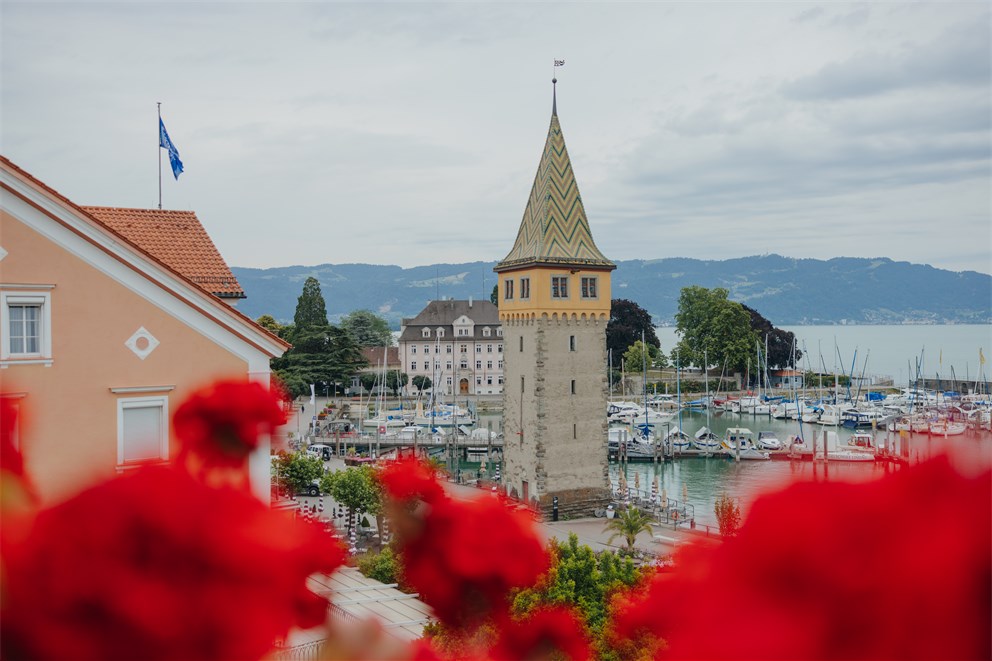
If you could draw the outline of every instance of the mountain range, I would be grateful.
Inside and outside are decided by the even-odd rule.
[[[957,272],[883,258],[795,259],[772,254],[723,260],[675,258],[618,261],[612,280],[612,297],[632,300],[650,312],[656,325],[673,325],[681,288],[688,286],[725,287],[731,298],[755,309],[776,325],[992,323],[992,275],[971,271]],[[492,261],[455,264],[438,264],[409,268],[388,265],[346,264],[278,267],[266,269],[231,267],[248,296],[237,308],[252,318],[268,313],[281,322],[291,322],[305,279],[313,275],[320,283],[330,319],[334,322],[356,309],[371,309],[398,329],[401,318],[416,316],[431,299],[488,299],[496,280]]]

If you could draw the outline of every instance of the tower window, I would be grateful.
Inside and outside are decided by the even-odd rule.
[[[576,339],[574,335],[570,335],[572,336],[569,336],[569,350],[573,352],[576,351]]]
[[[512,300],[514,291],[513,292],[514,286],[513,288],[514,283],[513,279],[509,278],[504,281],[504,300]]]
[[[585,299],[594,299],[598,297],[597,290],[597,277],[581,277],[581,297]]]
[[[574,395],[576,394],[576,382],[573,378],[573,380],[571,380],[570,385],[571,394]]]
[[[529,299],[529,292],[530,286],[529,278],[520,278],[520,299]]]
[[[568,276],[552,276],[552,298],[561,299],[568,298]]]
[[[574,424],[573,422],[573,439],[577,439],[577,424]]]
[[[524,341],[522,335],[519,339],[519,351],[522,352],[524,351]]]
[[[521,375],[520,380],[520,391],[522,394],[525,390],[525,377]]]

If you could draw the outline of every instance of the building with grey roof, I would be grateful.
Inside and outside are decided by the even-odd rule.
[[[432,300],[416,317],[402,319],[398,345],[402,368],[412,380],[416,375],[429,377],[436,392],[447,395],[503,394],[503,338],[497,308],[490,300]]]

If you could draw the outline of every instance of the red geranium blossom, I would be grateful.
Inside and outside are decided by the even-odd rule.
[[[287,421],[278,393],[268,390],[259,383],[242,381],[221,381],[194,393],[177,410],[174,417],[175,434],[183,444],[182,454],[193,453],[208,465],[237,467],[242,465],[247,455],[257,447],[260,434],[270,434]]]
[[[416,493],[425,497],[425,505],[414,512],[407,507],[396,508],[394,518],[414,518],[416,522],[413,526],[400,520],[395,528],[401,535],[404,576],[434,610],[444,624],[457,627],[476,622],[489,616],[498,618],[506,616],[510,590],[531,585],[550,567],[550,557],[535,532],[531,516],[527,513],[512,510],[501,500],[487,497],[469,501],[457,501],[446,496],[427,467],[404,462],[382,473],[381,478],[387,492],[409,498]]]
[[[570,609],[563,607],[549,607],[536,610],[523,620],[514,620],[504,624],[501,628],[499,637],[489,655],[495,661],[515,661],[521,659],[545,659],[562,657],[576,661],[585,661],[592,658],[592,651],[581,619]]]
[[[273,511],[239,490],[209,488],[183,471],[168,467],[145,467],[91,489],[40,514],[28,539],[9,550],[2,615],[2,656],[6,658],[75,659],[258,659],[270,650],[276,638],[285,635],[291,626],[311,627],[326,619],[326,602],[305,588],[310,573],[332,571],[344,561],[344,548],[325,533]]]
[[[643,630],[666,639],[671,648],[663,656],[673,658],[903,658],[932,659],[989,658],[992,615],[992,473],[974,479],[960,476],[943,457],[871,483],[800,483],[756,501],[737,538],[729,539],[716,549],[687,549],[674,573],[657,575],[644,594],[629,598],[620,608],[614,629],[625,638]]]

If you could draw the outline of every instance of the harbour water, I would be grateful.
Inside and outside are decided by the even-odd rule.
[[[659,479],[659,489],[664,489],[668,498],[682,500],[684,490],[699,526],[715,526],[714,504],[721,493],[736,498],[745,512],[760,494],[782,488],[795,481],[863,481],[877,478],[902,467],[885,462],[823,462],[779,460],[736,462],[725,456],[677,458],[664,464],[634,463],[624,466],[625,479],[629,489],[639,485],[642,495],[648,495],[655,476]],[[908,444],[909,465],[946,453],[962,472],[992,469],[992,436],[986,432],[946,438],[934,437],[924,434],[891,434]],[[827,427],[815,424],[803,424],[801,431],[798,422],[759,416],[725,413],[710,417],[708,426],[721,438],[728,427],[748,427],[757,438],[758,431],[773,431],[783,443],[791,436],[802,433],[809,445],[813,433],[821,433],[825,430],[835,431],[843,444],[853,432],[843,427]],[[705,413],[683,412],[682,429],[691,436],[707,422]],[[618,486],[621,468],[613,462],[610,467],[611,483]],[[891,432],[879,431],[874,432],[879,443]],[[676,417],[672,426],[679,424]]]
[[[939,377],[974,382],[979,375],[979,349],[986,355],[985,378],[992,377],[989,359],[992,346],[992,325],[832,325],[828,326],[794,326],[782,327],[796,335],[799,349],[805,351],[805,358],[799,362],[802,369],[834,371],[835,367],[842,373],[850,373],[854,363],[854,374],[859,377],[863,369],[867,375],[885,376],[901,387],[916,376],[916,361],[923,355],[923,375],[928,378]],[[663,351],[668,355],[679,340],[674,327],[660,327],[656,329]]]

